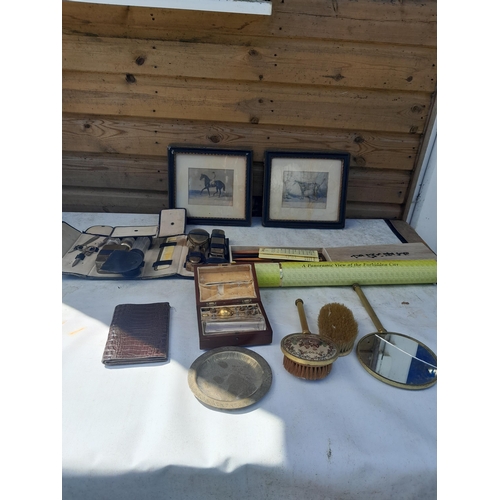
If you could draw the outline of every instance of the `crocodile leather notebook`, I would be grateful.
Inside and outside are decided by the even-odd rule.
[[[102,362],[106,365],[123,365],[166,361],[168,357],[169,326],[170,306],[168,302],[140,304],[123,304],[116,306],[111,323],[107,340],[102,358]]]

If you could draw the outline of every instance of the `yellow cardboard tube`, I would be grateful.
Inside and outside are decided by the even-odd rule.
[[[256,263],[255,268],[259,287],[295,287],[318,286],[349,286],[355,283],[362,285],[407,284],[430,284],[437,283],[437,260],[431,259],[427,260],[401,260],[367,261],[317,262],[292,262],[270,263]]]

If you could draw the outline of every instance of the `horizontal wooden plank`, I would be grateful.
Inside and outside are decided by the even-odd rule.
[[[402,212],[402,205],[381,203],[368,203],[348,202],[346,208],[346,218],[351,219],[400,219]]]
[[[119,213],[158,213],[162,210],[169,208],[168,201],[162,193],[129,190],[107,189],[91,189],[62,186],[62,211],[75,212],[96,212]]]
[[[405,202],[411,178],[411,173],[406,171],[384,170],[380,170],[361,168],[351,168],[349,174],[347,196],[347,201],[373,202],[396,203],[401,204]]]
[[[62,123],[62,150],[86,153],[115,153],[142,156],[166,156],[167,148],[170,144],[218,147],[235,149],[251,147],[255,162],[262,162],[266,150],[270,149],[304,151],[345,151],[351,153],[351,165],[372,168],[412,170],[419,144],[420,135],[414,134],[391,134],[335,130],[330,128],[318,129],[284,126],[283,127],[244,125],[225,123],[146,119],[98,117],[65,114]]]
[[[110,154],[80,154],[64,153],[62,160],[62,182],[64,186],[92,188],[122,189],[129,190],[143,190],[161,192],[166,199],[168,195],[168,164],[166,155],[162,157],[148,156],[144,157]]]
[[[68,152],[63,154],[62,163],[62,183],[63,187],[82,188],[90,192],[96,189],[105,189],[133,191],[148,191],[155,195],[160,192],[164,198],[168,199],[168,163],[166,157],[136,157],[128,155],[104,154],[81,154]],[[385,170],[379,170],[354,167],[350,169],[347,196],[347,201],[360,201],[374,203],[403,203],[410,179],[410,173],[405,171]],[[256,162],[253,166],[253,187],[252,192],[254,196],[262,196],[263,190],[263,175],[264,167],[262,163]]]
[[[410,0],[400,1],[345,0],[293,1],[273,1],[273,14],[269,16],[257,16],[206,12],[89,4],[77,2],[62,2],[62,21],[63,31],[68,34],[86,34],[92,36],[101,36],[166,40],[180,40],[216,43],[226,42],[230,39],[235,43],[248,43],[248,37],[269,36],[280,38],[306,38],[345,41],[358,41],[436,47],[436,2],[427,0],[415,1]]]
[[[273,13],[277,11],[282,13],[305,14],[319,16],[332,16],[347,19],[383,20],[387,21],[412,22],[437,22],[437,0],[360,0],[309,0],[305,3],[301,0],[274,0],[273,5]]]
[[[63,77],[62,105],[63,112],[97,115],[112,115],[174,119],[212,121],[269,125],[288,125],[310,127],[325,127],[346,130],[372,130],[403,133],[422,133],[429,105],[430,95],[423,93],[377,91],[361,89],[357,90],[316,88],[309,86],[288,86],[273,84],[257,83],[226,82],[217,80],[179,79],[144,75],[131,81],[126,75],[103,73],[86,73],[65,71]]]
[[[65,35],[62,40],[62,70],[129,74],[131,79],[144,75],[215,79],[309,85],[321,85],[338,88],[346,87],[433,92],[436,87],[436,50],[427,48],[348,43],[333,43],[326,41],[284,40],[272,38],[257,38],[250,47],[238,45],[108,38]]]
[[[157,192],[131,191],[107,189],[87,189],[62,186],[62,212],[95,212],[118,213],[147,213],[156,214],[169,207],[163,195]],[[348,202],[346,209],[346,218],[368,218],[399,219],[401,214],[401,206],[381,203],[358,203]]]

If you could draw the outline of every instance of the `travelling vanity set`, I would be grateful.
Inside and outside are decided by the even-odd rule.
[[[231,246],[225,230],[218,228],[209,232],[199,227],[186,232],[186,224],[197,226],[251,226],[252,151],[169,146],[169,209],[160,212],[158,224],[147,226],[92,226],[82,233],[63,221],[62,230],[62,274],[88,279],[145,280],[164,278],[193,280],[200,349],[206,351],[193,362],[188,374],[188,384],[197,399],[211,409],[234,410],[251,406],[266,394],[272,383],[272,374],[267,360],[247,347],[272,344],[273,331],[260,295],[260,288],[272,287],[348,286],[353,288],[378,331],[360,339],[356,347],[356,354],[362,366],[379,380],[400,388],[419,389],[430,387],[437,382],[437,359],[435,354],[421,342],[406,335],[385,330],[361,289],[361,285],[387,285],[437,283],[436,256],[422,242],[402,245],[371,245],[334,248],[243,246]],[[266,151],[265,156],[262,226],[331,230],[344,228],[349,155],[344,153],[306,153]],[[294,376],[311,381],[323,379],[329,375],[336,360],[353,351],[359,328],[352,313],[345,305],[336,303],[325,304],[318,316],[318,334],[309,330],[302,298],[294,302],[302,331],[286,335],[280,342],[284,369]],[[102,360],[107,366],[168,361],[170,303],[120,304],[114,311]]]
[[[170,209],[160,212],[157,226],[92,226],[82,233],[63,221],[62,227],[63,241],[62,274],[88,279],[139,279],[172,278],[193,280],[200,349],[207,351],[194,360],[188,374],[188,384],[196,398],[207,407],[222,410],[236,410],[253,405],[267,393],[272,383],[272,371],[266,360],[248,347],[272,344],[273,331],[260,295],[260,287],[351,285],[373,322],[377,331],[361,338],[354,349],[358,334],[357,323],[351,311],[343,304],[326,304],[321,308],[317,323],[319,333],[310,333],[302,300],[298,299],[291,305],[296,311],[300,331],[285,336],[280,343],[284,367],[291,375],[311,381],[323,379],[331,373],[333,363],[354,350],[362,366],[373,376],[395,387],[418,389],[430,387],[437,382],[437,359],[435,354],[421,342],[406,335],[385,330],[365,296],[360,285],[430,283],[437,282],[435,255],[422,244],[378,245],[332,248],[272,248],[256,246],[231,246],[225,230],[213,229],[210,233],[198,227],[186,233],[186,210]],[[149,304],[120,304],[115,309],[102,359],[106,366],[168,361],[170,306],[167,301]]]

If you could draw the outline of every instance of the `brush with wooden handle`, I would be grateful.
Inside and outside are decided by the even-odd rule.
[[[351,310],[344,305],[339,303],[330,303],[323,306],[320,310],[318,317],[318,329],[319,335],[332,341],[336,344],[339,350],[339,356],[346,356],[352,351],[358,331],[358,325]]]
[[[331,371],[333,362],[337,359],[339,351],[336,345],[330,340],[311,333],[309,330],[303,307],[303,302],[300,298],[295,301],[298,311],[302,329],[302,333],[296,333],[288,335],[281,340],[281,349],[284,355],[283,364],[286,370],[293,375],[302,378],[309,380],[317,380],[325,378]]]

